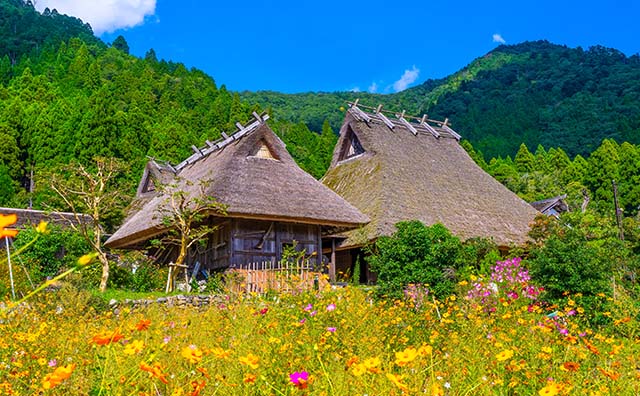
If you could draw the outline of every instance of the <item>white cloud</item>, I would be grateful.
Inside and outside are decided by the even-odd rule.
[[[395,92],[399,92],[404,90],[411,84],[416,81],[419,75],[420,70],[414,65],[411,70],[405,70],[401,78],[393,83],[393,88]]]
[[[493,38],[493,42],[502,43],[500,44],[505,44],[506,42],[502,35],[498,33],[494,33],[492,37]]]
[[[369,93],[376,93],[378,89],[378,86],[376,82],[372,82],[368,89],[367,89]]]
[[[358,86],[356,86],[348,90],[351,92],[357,93],[362,91],[360,89]]]
[[[55,9],[62,14],[67,14],[81,19],[91,25],[95,34],[100,35],[105,32],[111,32],[118,29],[132,27],[143,23],[146,16],[152,16],[155,12],[156,0],[94,0],[90,1],[86,0],[38,0],[34,2],[37,9],[42,12],[46,7],[51,10]]]

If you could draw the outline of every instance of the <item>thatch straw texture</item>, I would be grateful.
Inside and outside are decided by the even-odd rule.
[[[374,114],[368,114],[370,121],[366,121],[357,110],[349,109],[340,132],[341,136],[336,146],[332,163],[322,182],[370,217],[371,222],[361,229],[345,233],[346,240],[340,245],[342,249],[361,245],[380,236],[392,234],[395,230],[394,226],[398,221],[418,219],[428,225],[440,222],[460,238],[489,237],[502,246],[521,243],[527,239],[529,224],[537,214],[536,210],[481,169],[458,143],[454,136],[438,126],[433,126],[442,137],[438,138],[417,124],[413,124],[418,131],[416,136],[402,123],[393,120],[394,128],[390,128]],[[349,146],[348,140],[352,134],[356,136],[364,150],[363,154],[344,160],[343,150]]]
[[[355,228],[369,219],[353,206],[298,167],[287,151],[284,144],[265,123],[261,123],[249,133],[244,133],[237,139],[178,169],[176,177],[180,179],[178,188],[192,195],[199,194],[200,181],[207,181],[205,193],[216,198],[219,202],[227,205],[228,217],[250,218],[323,225],[340,228]],[[148,199],[144,194],[138,198],[142,203],[141,208],[125,221],[105,244],[110,247],[126,247],[164,232],[159,214],[167,199],[159,193]]]

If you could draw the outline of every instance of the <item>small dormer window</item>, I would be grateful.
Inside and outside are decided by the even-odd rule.
[[[351,128],[349,128],[346,133],[346,136],[343,142],[341,153],[339,159],[340,161],[349,159],[360,155],[365,152],[358,138]]]
[[[254,153],[252,153],[251,157],[259,158],[264,159],[279,160],[266,142],[265,140],[261,140],[257,146],[257,148]]]

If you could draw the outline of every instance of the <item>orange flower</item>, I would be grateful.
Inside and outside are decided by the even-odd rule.
[[[192,381],[191,384],[192,385],[194,389],[193,390],[190,394],[190,396],[199,396],[201,391],[203,390],[206,384],[206,382],[204,381]]]
[[[243,383],[252,384],[256,382],[257,377],[256,375],[249,373],[248,373],[244,375]]]
[[[92,342],[98,345],[104,346],[109,344],[113,342],[117,342],[121,340],[124,336],[120,334],[118,330],[113,331],[115,332],[109,333],[103,332],[92,337]]]
[[[619,379],[620,375],[619,373],[616,373],[602,369],[603,368],[598,368],[599,371],[604,375],[610,379],[615,381],[615,380]]]
[[[599,350],[594,346],[590,342],[583,338],[583,341],[588,350],[595,354],[595,355],[599,355]]]
[[[0,239],[7,237],[12,238],[16,236],[19,230],[11,229],[5,229],[7,226],[15,224],[17,221],[17,215],[15,214],[4,215],[0,214]]]
[[[161,369],[161,365],[158,363],[154,363],[152,367],[144,362],[140,362],[140,369],[143,371],[149,372],[150,376],[151,377],[155,377],[159,379],[162,383],[168,384],[168,381],[165,374],[163,373]]]
[[[43,384],[42,385],[43,389],[50,389],[58,385],[70,377],[72,373],[76,366],[75,364],[68,364],[70,365],[57,367],[54,372],[47,374],[43,380]]]
[[[576,372],[579,370],[580,366],[577,362],[564,362],[562,368],[567,371]]]
[[[207,369],[202,367],[199,367],[195,369],[202,374],[203,374],[204,377],[208,379],[212,379],[211,378],[209,374]]]
[[[141,331],[148,330],[150,326],[151,322],[150,320],[146,319],[141,319],[135,326],[135,327],[137,331]]]

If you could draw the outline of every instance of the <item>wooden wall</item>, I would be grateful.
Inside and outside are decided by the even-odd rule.
[[[195,244],[190,248],[186,263],[191,269],[197,261],[203,270],[216,270],[228,268],[245,269],[248,263],[269,262],[279,262],[282,258],[284,246],[296,244],[296,252],[305,251],[305,256],[314,264],[320,264],[322,247],[321,238],[321,227],[316,225],[229,218],[217,218],[213,217],[207,220],[211,226],[215,226],[216,230],[210,234],[205,244]],[[154,256],[158,262],[167,264],[174,261],[177,256],[177,248],[172,246],[159,251],[150,248],[149,253]]]

